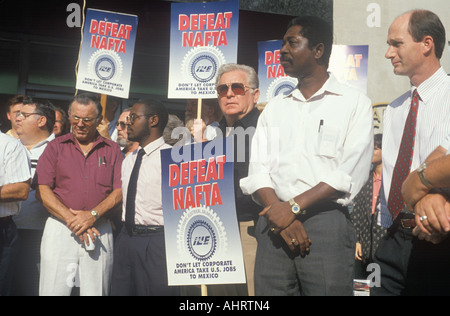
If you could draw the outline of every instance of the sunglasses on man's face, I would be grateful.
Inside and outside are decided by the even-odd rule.
[[[233,83],[229,84],[224,84],[217,86],[217,92],[219,97],[226,97],[231,86],[232,93],[236,95],[245,95],[245,93],[252,87],[247,86],[242,83]]]

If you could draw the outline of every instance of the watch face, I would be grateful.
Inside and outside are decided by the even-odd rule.
[[[298,205],[294,205],[292,208],[292,211],[296,214],[300,212],[300,207]]]

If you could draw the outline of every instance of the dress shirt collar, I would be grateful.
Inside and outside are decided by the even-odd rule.
[[[326,94],[330,94],[341,95],[344,93],[342,86],[336,78],[332,73],[329,73],[329,77],[322,87],[310,98],[306,100],[305,99],[298,86],[288,95],[284,97],[287,98],[293,98],[297,99],[301,101],[314,101],[315,99],[319,99],[321,97]]]
[[[153,141],[144,147],[145,155],[148,156],[153,152],[165,144],[164,138],[162,137],[159,138]],[[135,151],[136,153],[142,148],[140,145],[137,150]]]
[[[420,98],[425,104],[436,94],[435,90],[440,88],[440,84],[447,79],[447,74],[443,68],[441,67],[430,77],[421,84],[420,83],[419,87],[411,86],[411,97],[415,89],[417,89]]]
[[[55,135],[52,133],[49,137],[44,140],[43,140],[31,148],[31,150],[36,149],[48,144],[51,141],[55,139]]]

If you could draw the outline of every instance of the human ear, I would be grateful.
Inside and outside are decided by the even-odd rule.
[[[316,59],[320,59],[323,56],[324,52],[324,44],[322,43],[320,43],[316,45],[313,49],[313,50],[315,53],[315,55],[314,55]]]
[[[422,39],[422,43],[423,51],[424,55],[428,55],[434,50],[434,46],[435,47],[433,38],[430,36],[426,36]]]

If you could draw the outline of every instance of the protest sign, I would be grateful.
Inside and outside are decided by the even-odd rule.
[[[233,178],[233,146],[231,138],[219,138],[212,141],[176,147],[161,151],[162,173],[162,192],[167,264],[169,285],[189,285],[230,284],[245,283],[245,274],[240,236],[235,206]]]
[[[138,21],[138,16],[99,10],[88,9],[86,15],[77,76],[76,89],[124,98],[128,98],[129,94],[131,74],[133,62],[135,41]]]
[[[290,77],[285,74],[284,69],[280,62],[280,50],[282,46],[282,40],[275,40],[271,41],[258,42],[258,53],[259,57],[258,70],[258,75],[260,83],[260,88],[261,94],[258,102],[267,102],[274,97],[280,94],[285,95],[289,94],[297,85],[297,79]]]
[[[329,71],[335,75],[339,80],[348,84],[367,94],[368,57],[369,51],[369,45],[333,45],[332,53],[330,59]]]
[[[216,97],[215,82],[218,69],[223,64],[237,61],[237,44],[238,34],[239,0],[229,0],[216,2],[200,3],[172,3],[171,10],[170,53],[169,75],[168,98],[196,99]]]

